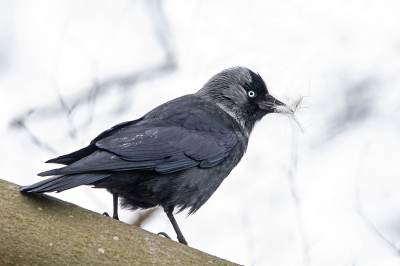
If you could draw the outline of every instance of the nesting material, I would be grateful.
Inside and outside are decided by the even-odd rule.
[[[304,130],[302,126],[295,116],[295,113],[301,108],[302,100],[303,102],[303,97],[299,97],[293,101],[292,102],[285,105],[276,106],[275,108],[277,113],[283,114],[283,115],[287,116],[294,125],[303,133],[304,133]]]

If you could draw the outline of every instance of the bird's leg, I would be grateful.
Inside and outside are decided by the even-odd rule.
[[[174,229],[177,235],[178,241],[183,244],[188,245],[188,244],[183,235],[173,215],[173,208],[164,208],[164,210],[173,226]],[[162,234],[163,235],[166,233]]]
[[[119,220],[118,213],[118,193],[113,193],[113,218],[117,220]]]
[[[114,219],[119,220],[118,213],[118,193],[113,193],[113,217]],[[104,212],[103,215],[109,217],[111,216],[106,212]]]

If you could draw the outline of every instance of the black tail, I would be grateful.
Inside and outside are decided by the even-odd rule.
[[[45,162],[48,163],[52,163],[63,164],[68,165],[81,159],[89,155],[94,152],[98,149],[95,145],[90,145],[77,151],[73,152],[69,154],[63,155],[56,158],[51,159]]]
[[[61,175],[55,176],[31,185],[27,186],[21,186],[20,189],[21,192],[34,192],[38,193],[49,192],[60,192],[72,188],[82,185],[90,185],[107,177],[112,174],[106,173],[82,173],[84,174]]]

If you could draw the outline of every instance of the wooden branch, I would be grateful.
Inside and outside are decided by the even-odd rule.
[[[232,263],[138,228],[60,200],[50,196],[41,194],[20,194],[18,185],[0,179],[0,265],[152,265],[238,265]]]

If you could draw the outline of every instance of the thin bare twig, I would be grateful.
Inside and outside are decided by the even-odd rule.
[[[310,257],[309,244],[305,226],[302,212],[302,208],[300,198],[297,189],[295,180],[297,171],[298,161],[298,139],[297,131],[293,129],[292,132],[292,141],[291,164],[291,168],[287,171],[287,175],[289,180],[290,188],[292,197],[295,203],[295,208],[296,220],[301,241],[302,245],[303,253],[303,265],[307,266],[310,265]]]
[[[28,111],[24,117],[15,118],[11,121],[10,126],[13,128],[18,129],[23,131],[29,136],[31,140],[34,144],[42,149],[47,151],[55,155],[59,153],[55,150],[49,145],[43,141],[39,139],[36,135],[32,133],[25,123],[25,119],[32,113]]]
[[[369,147],[369,142],[367,142],[364,147],[363,151],[361,153],[356,176],[356,187],[355,191],[356,205],[356,209],[359,214],[369,229],[373,234],[383,245],[386,248],[391,252],[396,253],[394,254],[400,255],[400,249],[398,248],[382,235],[369,218],[364,211],[362,205],[361,201],[360,188],[361,172],[364,167]]]

